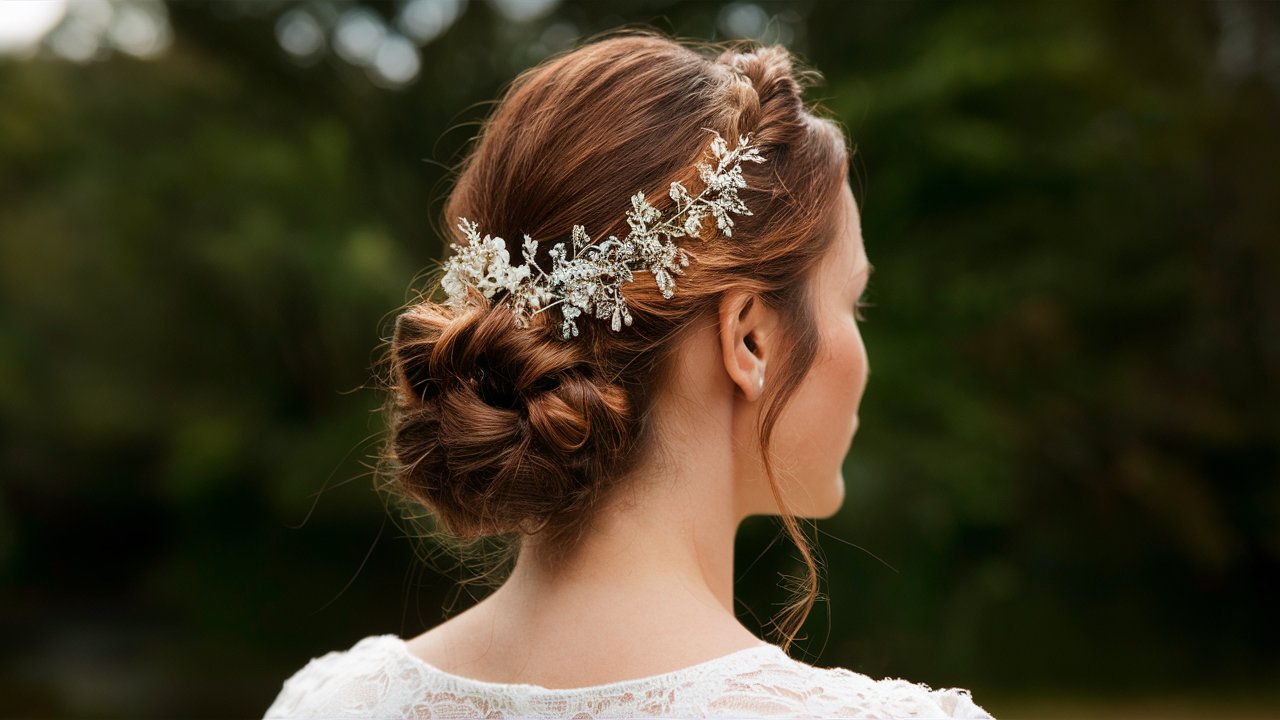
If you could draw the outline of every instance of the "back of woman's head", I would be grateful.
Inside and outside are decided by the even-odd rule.
[[[820,340],[811,311],[808,276],[832,241],[834,215],[849,156],[844,135],[833,121],[815,116],[802,100],[803,88],[818,77],[780,46],[683,44],[653,32],[630,32],[596,40],[554,57],[518,76],[504,93],[463,163],[444,210],[445,227],[464,216],[493,236],[506,238],[513,257],[519,251],[510,238],[565,239],[574,225],[583,225],[592,237],[624,236],[630,196],[640,190],[662,211],[668,210],[667,187],[678,179],[696,195],[700,184],[696,165],[706,156],[712,129],[728,139],[748,135],[768,162],[742,166],[747,185],[738,194],[753,214],[736,217],[731,238],[707,224],[700,238],[680,238],[679,246],[690,258],[673,296],[666,299],[647,273],[623,287],[634,323],[615,332],[605,320],[582,317],[578,337],[562,339],[560,322],[544,311],[522,329],[504,303],[484,301],[462,310],[426,299],[408,307],[397,319],[389,353],[391,389],[390,486],[430,511],[446,534],[462,540],[541,533],[554,545],[567,545],[580,535],[592,513],[655,448],[655,415],[651,412],[680,341],[701,319],[714,318],[719,299],[730,288],[754,293],[783,318],[789,356],[772,374],[760,430],[762,460],[781,502],[768,460],[768,437],[785,402],[814,360]],[[537,263],[547,269],[549,242],[540,242]],[[779,509],[794,537],[800,538],[785,508]]]

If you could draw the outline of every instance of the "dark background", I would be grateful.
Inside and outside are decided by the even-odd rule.
[[[370,372],[395,309],[442,246],[437,227],[449,169],[502,85],[527,66],[589,34],[635,22],[702,40],[748,35],[786,44],[827,76],[810,94],[841,120],[858,149],[852,165],[868,253],[877,267],[863,331],[874,369],[846,470],[847,505],[818,526],[827,583],[794,654],[813,663],[967,689],[996,717],[1280,717],[1280,630],[1274,614],[1280,595],[1280,172],[1280,4],[1241,2],[521,2],[517,1],[111,3],[81,0],[32,48],[0,55],[0,705],[4,717],[261,717],[285,678],[312,658],[378,632],[414,636],[471,601],[452,588],[462,571],[431,556],[372,490],[371,459],[384,430]],[[759,629],[787,597],[782,580],[803,567],[774,519],[749,519],[737,544],[743,621]]]

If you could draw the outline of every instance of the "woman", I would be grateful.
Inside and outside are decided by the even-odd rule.
[[[372,636],[313,661],[288,680],[266,717],[939,717],[990,718],[962,689],[935,690],[899,679],[875,680],[846,669],[816,668],[790,658],[786,652],[817,593],[817,572],[795,518],[827,518],[840,508],[844,495],[841,465],[855,431],[870,364],[856,322],[871,270],[847,173],[849,154],[841,129],[804,106],[802,89],[818,73],[798,70],[781,46],[693,47],[646,30],[612,35],[574,49],[521,74],[506,91],[462,167],[445,212],[463,237],[439,281],[450,298],[413,304],[399,316],[389,351],[392,487],[435,519],[448,538],[508,540],[515,566],[501,587],[466,611],[407,641],[393,635]],[[810,565],[808,592],[788,608],[781,646],[760,641],[734,617],[734,533],[745,516],[778,514]]]

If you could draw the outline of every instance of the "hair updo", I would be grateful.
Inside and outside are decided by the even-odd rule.
[[[538,532],[553,546],[568,545],[582,533],[591,513],[652,450],[654,390],[665,386],[673,350],[699,320],[714,318],[726,287],[753,292],[782,316],[789,352],[770,376],[760,430],[762,459],[785,525],[809,565],[808,594],[789,611],[797,631],[817,595],[816,567],[792,515],[787,512],[769,458],[768,439],[783,407],[814,361],[821,340],[812,313],[810,274],[831,244],[840,186],[845,182],[849,151],[838,124],[815,114],[802,100],[803,88],[822,76],[801,68],[786,48],[745,43],[684,45],[652,30],[628,30],[588,42],[521,73],[506,89],[463,161],[443,212],[445,228],[462,215],[478,223],[482,232],[506,238],[513,258],[519,257],[512,239],[527,234],[540,241],[536,263],[549,269],[548,249],[579,223],[594,237],[625,236],[630,196],[639,190],[666,214],[668,186],[678,179],[696,194],[701,186],[696,167],[707,153],[712,128],[729,140],[749,133],[768,162],[742,166],[747,185],[738,193],[753,215],[736,217],[733,237],[725,238],[708,222],[702,237],[678,239],[690,260],[672,298],[664,298],[646,271],[624,287],[634,324],[615,333],[604,320],[582,316],[579,337],[562,339],[556,309],[541,314],[521,329],[506,306],[469,288],[475,304],[459,311],[425,296],[399,313],[389,345],[387,484],[397,495],[428,510],[448,538],[467,541],[493,537],[515,541]]]
[[[607,477],[632,443],[628,394],[621,385],[610,382],[578,347],[547,332],[514,330],[514,318],[505,306],[452,316],[441,306],[426,301],[412,306],[397,318],[393,343],[395,368],[403,386],[398,391],[400,416],[396,419],[393,446],[396,459],[405,465],[397,477],[407,491],[435,511],[448,531],[463,538],[517,532],[536,533],[550,520],[586,510],[599,490],[596,478]]]

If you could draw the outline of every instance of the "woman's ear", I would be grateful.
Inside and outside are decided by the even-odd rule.
[[[719,309],[719,323],[722,357],[726,371],[748,400],[754,401],[760,398],[767,380],[766,366],[776,352],[773,341],[776,324],[776,313],[765,305],[757,295],[733,290],[723,296]]]

